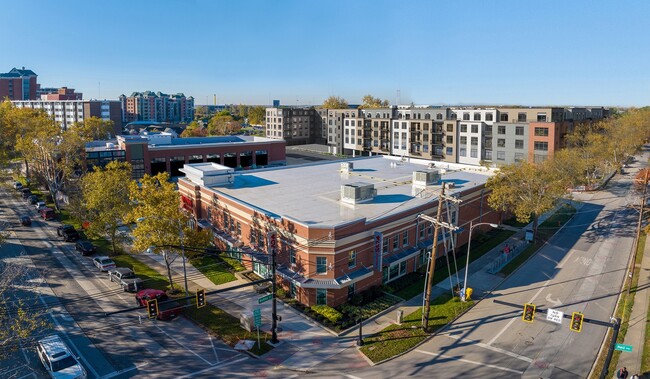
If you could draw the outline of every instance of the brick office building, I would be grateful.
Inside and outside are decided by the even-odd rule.
[[[5,98],[9,98],[9,100],[36,100],[39,86],[37,82],[37,75],[31,70],[23,68],[21,69],[14,68],[6,73],[0,73],[0,101],[4,101]]]
[[[211,229],[220,248],[238,252],[230,255],[254,261],[242,263],[262,276],[268,275],[269,250],[268,238],[274,233],[277,238],[277,271],[283,287],[301,303],[309,305],[324,304],[336,306],[345,302],[353,295],[375,286],[387,283],[415,270],[424,264],[433,243],[433,227],[417,217],[421,214],[436,216],[441,180],[454,186],[446,192],[461,199],[462,203],[443,208],[445,217],[462,228],[460,233],[440,235],[438,242],[451,249],[450,238],[456,238],[456,247],[467,242],[469,222],[498,222],[500,215],[488,208],[484,186],[491,172],[484,169],[464,165],[444,164],[444,169],[437,170],[423,160],[406,162],[392,157],[376,156],[347,162],[338,161],[237,173],[226,167],[210,164],[187,165],[182,169],[187,175],[178,182],[183,205],[190,212],[201,227]],[[445,248],[439,247],[438,257],[445,255]]]

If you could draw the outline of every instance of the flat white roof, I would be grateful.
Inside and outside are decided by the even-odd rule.
[[[221,185],[209,186],[212,190],[242,202],[270,216],[287,218],[304,225],[334,226],[365,218],[369,222],[436,201],[441,185],[430,185],[424,192],[421,188],[414,188],[412,183],[413,171],[426,170],[430,161],[417,161],[403,162],[398,158],[381,156],[370,157],[353,159],[354,170],[347,174],[341,173],[341,163],[347,160],[319,162],[312,164],[234,173],[234,182]],[[481,167],[435,162],[435,169],[443,169],[447,171],[442,174],[442,181],[454,183],[454,188],[446,190],[448,195],[484,184],[492,173]],[[341,185],[362,182],[374,184],[377,194],[371,201],[351,205],[340,201]],[[207,168],[200,165],[199,170]]]

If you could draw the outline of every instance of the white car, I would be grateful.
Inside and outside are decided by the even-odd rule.
[[[43,201],[39,201],[34,205],[36,210],[39,211],[44,208],[47,207],[46,203]]]
[[[105,256],[101,256],[93,258],[93,264],[101,271],[105,272],[110,270],[116,268],[116,264],[109,257]]]
[[[87,374],[85,370],[58,335],[52,335],[38,341],[37,351],[39,358],[52,379],[83,379],[87,378]]]

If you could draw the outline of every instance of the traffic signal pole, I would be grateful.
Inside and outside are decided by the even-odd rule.
[[[616,318],[612,326],[613,330],[612,338],[610,344],[603,368],[601,372],[600,379],[605,379],[608,373],[611,361],[615,347],[619,331],[621,320],[620,318]]]

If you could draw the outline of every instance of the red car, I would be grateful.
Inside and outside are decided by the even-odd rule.
[[[138,305],[143,307],[146,306],[148,301],[155,299],[158,301],[158,310],[157,319],[162,320],[169,320],[176,317],[182,312],[183,306],[174,301],[169,301],[168,297],[164,291],[155,289],[146,289],[138,292],[135,296]]]

